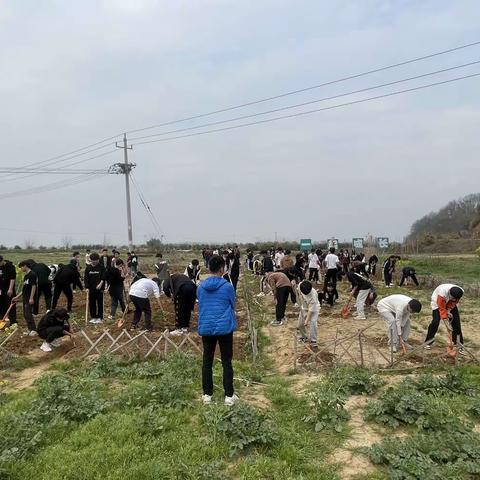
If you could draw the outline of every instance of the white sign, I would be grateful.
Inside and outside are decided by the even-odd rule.
[[[327,245],[328,249],[332,248],[338,249],[338,239],[332,238],[328,240],[327,241]]]
[[[387,237],[377,237],[377,245],[379,248],[386,249],[389,247],[389,238]]]
[[[353,247],[355,250],[360,249],[360,250],[364,248],[364,243],[363,238],[354,238],[353,237],[352,242]]]

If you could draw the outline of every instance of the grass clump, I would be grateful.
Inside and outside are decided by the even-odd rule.
[[[326,377],[329,382],[337,386],[346,395],[374,395],[381,387],[385,385],[385,381],[377,375],[371,373],[368,369],[352,367],[339,367],[331,370],[327,373]]]

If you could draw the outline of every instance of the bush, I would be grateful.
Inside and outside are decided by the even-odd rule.
[[[389,470],[389,478],[396,480],[413,480],[417,479],[428,480],[451,480],[477,478],[480,473],[480,435],[475,433],[441,432],[432,432],[427,434],[423,433],[416,433],[404,440],[397,438],[387,438],[380,443],[364,450],[373,463],[387,466]]]
[[[327,372],[327,380],[338,386],[345,395],[374,395],[386,382],[377,375],[373,374],[366,369],[351,367],[344,367],[342,368],[336,368]]]
[[[403,383],[411,386],[417,390],[427,394],[462,394],[470,396],[475,395],[475,390],[468,382],[465,374],[457,370],[451,370],[445,375],[439,376],[435,376],[431,374],[423,374],[414,379],[410,378],[406,379]]]
[[[335,387],[328,382],[321,382],[315,386],[315,389],[306,394],[309,401],[311,412],[309,415],[303,417],[304,422],[314,424],[316,432],[326,429],[333,429],[338,432],[343,431],[345,422],[351,417],[345,409],[346,396],[343,392],[341,388]]]
[[[254,447],[268,447],[278,440],[278,435],[271,421],[268,416],[259,410],[247,404],[241,403],[233,407],[217,406],[213,405],[203,413],[203,422],[212,436],[213,442],[217,441],[218,435],[224,436],[229,443],[230,449],[232,455],[238,452]]]

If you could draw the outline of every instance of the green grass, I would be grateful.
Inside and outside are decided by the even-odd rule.
[[[419,255],[417,256],[408,256],[399,263],[400,271],[402,266],[412,266],[416,268],[417,274],[422,275],[431,275],[441,277],[445,279],[458,281],[460,283],[478,283],[480,280],[480,260],[477,256],[471,255],[459,256],[461,255],[441,256],[435,256]]]

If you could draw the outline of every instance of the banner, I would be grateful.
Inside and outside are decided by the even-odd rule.
[[[337,250],[338,248],[338,239],[334,238],[332,238],[327,240],[327,248],[329,249],[333,247],[334,248]]]
[[[303,251],[310,251],[312,248],[312,240],[310,239],[301,239],[300,242],[300,250]]]

